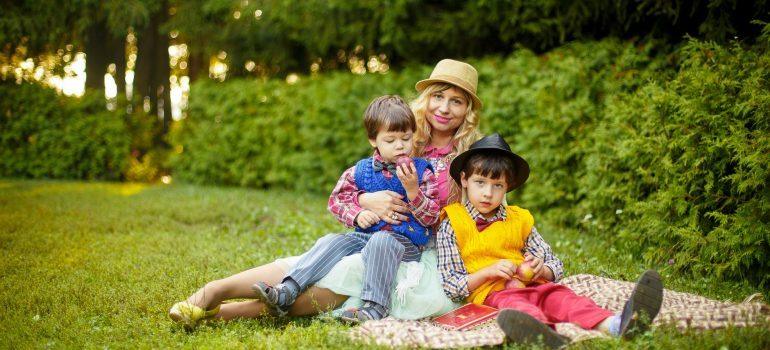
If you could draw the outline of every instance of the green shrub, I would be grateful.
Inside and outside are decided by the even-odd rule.
[[[621,240],[650,262],[666,262],[699,274],[713,274],[719,277],[749,278],[766,286],[770,279],[770,191],[767,184],[770,179],[770,58],[764,45],[748,50],[736,45],[727,47],[692,40],[680,50],[682,60],[677,73],[670,81],[652,81],[637,91],[620,94],[611,100],[606,109],[603,123],[595,133],[586,166],[587,175],[581,186],[594,186],[584,205],[609,233],[618,233]]]
[[[484,102],[482,132],[499,132],[531,163],[532,171],[528,185],[512,194],[511,201],[531,209],[543,220],[598,236],[640,258],[646,264],[699,274],[708,273],[731,278],[747,278],[766,286],[770,269],[765,257],[770,255],[770,192],[766,185],[770,177],[768,103],[768,56],[765,44],[747,48],[694,41],[673,50],[657,43],[606,41],[570,44],[540,56],[522,49],[505,58],[492,57],[470,62],[480,70],[480,96]],[[401,93],[407,98],[414,98],[413,83],[428,75],[431,67],[425,66],[384,74],[359,76],[343,73],[301,78],[295,85],[277,80],[195,84],[192,90],[190,116],[173,132],[178,152],[174,164],[175,176],[196,182],[263,187],[279,186],[296,190],[328,193],[342,170],[370,152],[361,124],[361,113],[372,98],[385,93]]]
[[[9,82],[1,82],[0,90],[0,176],[13,177],[47,178],[106,179],[120,179],[128,164],[130,136],[127,132],[123,118],[117,113],[107,111],[103,95],[98,93],[88,94],[81,98],[59,97],[55,91],[35,84],[26,83],[19,85]]]
[[[586,174],[585,159],[592,151],[591,137],[597,125],[603,124],[603,112],[607,97],[627,91],[632,91],[654,75],[662,78],[672,68],[666,64],[665,57],[655,53],[656,45],[652,43],[639,46],[614,40],[600,42],[571,44],[538,57],[529,51],[518,51],[504,60],[495,61],[480,67],[482,78],[482,100],[487,101],[483,117],[482,130],[486,132],[499,132],[508,140],[516,151],[523,154],[531,165],[530,179],[524,189],[514,193],[514,201],[524,203],[539,213],[549,209],[548,218],[562,224],[573,225],[579,214],[579,206],[596,186],[583,187],[579,180]]]
[[[416,77],[425,73],[423,67],[419,74],[410,70],[400,74],[352,76],[348,73],[334,73],[321,77],[306,77],[291,85],[279,80],[256,81],[252,80],[237,80],[225,83],[200,82],[193,85],[188,118],[172,131],[171,137],[177,152],[171,162],[177,178],[197,183],[213,183],[257,187],[277,186],[305,191],[326,193],[330,192],[341,172],[359,159],[372,153],[362,126],[363,111],[371,100],[378,96],[389,93],[404,93],[412,89]]]

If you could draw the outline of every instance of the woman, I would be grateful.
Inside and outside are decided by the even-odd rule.
[[[448,177],[449,164],[454,156],[463,151],[480,137],[478,130],[478,112],[482,104],[476,93],[478,78],[476,70],[467,63],[445,59],[436,65],[430,77],[417,83],[416,88],[420,95],[412,102],[411,107],[416,117],[417,127],[414,139],[415,156],[426,158],[431,162],[438,178],[439,203],[442,207],[449,203],[459,200],[459,190]],[[220,280],[209,282],[185,301],[175,304],[169,313],[172,320],[193,328],[200,320],[211,317],[227,320],[240,317],[254,318],[264,314],[269,310],[261,302],[254,300],[221,304],[225,300],[237,298],[254,298],[253,284],[259,280],[272,285],[279,283],[286,273],[299,258],[291,257],[248,270]],[[443,294],[437,273],[435,253],[430,249],[424,253],[421,263],[402,264],[398,274],[395,300],[400,300],[393,308],[392,316],[402,318],[420,318],[449,310],[454,306]],[[289,315],[310,315],[337,308],[350,297],[345,305],[354,307],[360,302],[356,298],[360,292],[360,279],[363,269],[359,253],[343,260],[323,279],[300,295],[289,311]],[[361,207],[373,211],[383,220],[391,224],[397,224],[406,219],[407,206],[397,193],[388,191],[360,195],[358,200]]]

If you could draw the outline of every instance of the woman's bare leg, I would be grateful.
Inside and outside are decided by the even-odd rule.
[[[336,308],[347,300],[348,296],[336,294],[329,289],[311,286],[306,291],[299,295],[289,311],[289,315],[296,316],[306,316],[318,314],[318,313],[332,310]]]
[[[332,310],[342,304],[349,297],[338,295],[329,290],[324,288],[311,287],[300,295],[290,309],[289,314],[293,316],[306,316],[315,315],[321,312]],[[230,320],[238,318],[255,318],[267,315],[269,310],[262,302],[255,300],[235,302],[222,304],[219,313],[214,317],[223,320]]]
[[[282,265],[274,263],[271,263],[244,271],[228,277],[210,282],[189,297],[187,301],[207,310],[212,309],[225,300],[237,298],[254,298],[255,296],[252,286],[256,281],[262,281],[272,285],[280,283],[286,273]],[[336,308],[346,300],[348,296],[337,295],[328,289],[315,287],[311,287],[299,295],[289,312],[293,316],[302,316],[313,315]],[[254,300],[242,302],[228,303],[223,305],[216,317],[226,320],[240,317],[251,318],[262,316],[267,309],[261,302]]]
[[[251,287],[256,281],[263,281],[272,285],[280,283],[286,272],[282,266],[273,262],[268,264],[247,270],[228,277],[210,282],[189,297],[187,301],[196,305],[204,309],[211,309],[217,306],[224,300],[236,298],[254,298],[255,295]]]
[[[256,300],[248,300],[250,301],[234,302],[222,304],[219,312],[215,316],[216,319],[226,320],[230,320],[238,318],[256,318],[262,316],[267,315],[268,310],[264,304]]]

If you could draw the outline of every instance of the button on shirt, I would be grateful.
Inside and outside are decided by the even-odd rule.
[[[470,293],[468,286],[468,274],[457,245],[456,236],[448,218],[442,221],[437,232],[437,246],[438,268],[442,281],[444,292],[451,299],[455,301],[463,301]],[[554,276],[554,282],[559,281],[563,275],[563,264],[553,253],[551,248],[533,226],[529,236],[526,240],[522,253],[528,253],[544,260],[544,267],[550,268]],[[479,231],[497,221],[505,220],[507,215],[504,206],[500,206],[494,216],[488,219],[475,209],[470,202],[466,200],[464,206],[476,224]]]

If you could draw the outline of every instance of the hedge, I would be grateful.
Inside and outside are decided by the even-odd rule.
[[[18,85],[11,81],[0,82],[0,177],[93,179],[112,180],[122,179],[128,165],[131,139],[124,120],[118,113],[107,111],[103,94],[91,93],[81,98],[61,97],[52,89],[29,83]]]
[[[482,132],[500,132],[530,163],[533,170],[528,184],[510,199],[565,227],[575,227],[624,247],[650,264],[669,264],[682,271],[748,279],[766,287],[770,269],[765,257],[770,255],[769,173],[768,74],[770,74],[766,36],[754,47],[724,46],[693,40],[673,50],[652,42],[642,43],[611,40],[570,44],[542,55],[519,49],[509,56],[470,60],[480,71],[480,95],[484,102]],[[361,123],[361,115],[371,98],[393,92],[414,98],[413,83],[429,74],[430,66],[418,66],[395,72],[359,76],[343,73],[301,77],[294,85],[281,80],[235,80],[224,83],[200,82],[193,85],[189,117],[171,132],[176,151],[172,164],[176,178],[201,183],[280,188],[328,193],[342,170],[370,152]]]
[[[321,77],[302,78],[292,86],[281,80],[236,80],[223,83],[208,81],[196,83],[192,88],[188,117],[173,130],[171,138],[177,152],[172,157],[171,163],[176,178],[196,183],[211,183],[264,188],[278,186],[302,191],[327,192],[331,190],[341,172],[357,160],[371,153],[362,124],[363,111],[373,98],[386,93],[403,93],[416,77],[425,74],[425,66],[417,70],[407,70],[400,74],[354,76],[344,73],[334,73]]]

